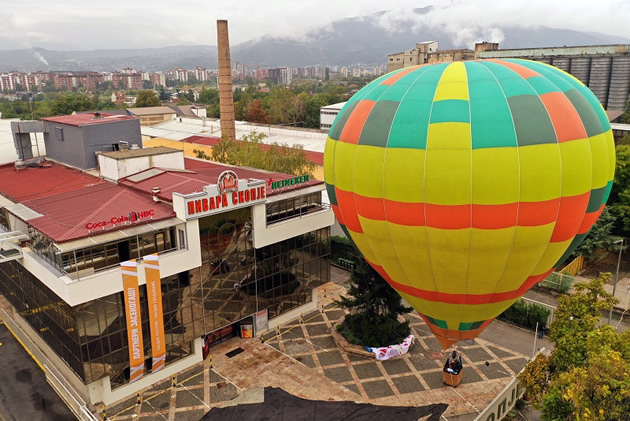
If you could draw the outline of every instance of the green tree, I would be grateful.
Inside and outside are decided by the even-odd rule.
[[[628,124],[630,124],[630,100],[626,105],[626,107],[620,119],[621,123]]]
[[[326,95],[322,94],[316,94],[308,100],[306,104],[304,126],[311,128],[320,128],[320,108],[329,104],[327,100]]]
[[[281,87],[274,87],[270,92],[267,102],[270,122],[273,124],[283,124],[290,123],[294,114],[293,108],[294,106],[293,99],[294,95],[291,90]]]
[[[610,308],[617,300],[603,289],[604,282],[610,278],[610,274],[604,274],[602,278],[575,285],[576,293],[571,296],[564,296],[560,298],[551,328],[550,338],[555,348],[549,356],[539,355],[518,376],[534,406],[540,410],[544,420],[598,420],[607,421],[628,419],[630,404],[630,330],[619,334],[611,325],[598,326],[602,311]]]
[[[210,157],[201,155],[201,151],[195,152],[198,158],[209,159],[218,162],[233,165],[244,166],[293,175],[311,175],[316,165],[309,160],[301,147],[290,147],[274,143],[266,146],[263,142],[267,135],[258,131],[244,136],[242,141],[233,140],[225,136],[216,144],[212,148],[212,153]]]
[[[157,95],[154,91],[150,90],[141,90],[138,94],[136,100],[135,107],[145,107],[160,106],[161,104],[159,99]]]
[[[94,104],[90,97],[84,93],[72,93],[68,92],[60,95],[50,104],[50,110],[53,115],[69,115],[74,112],[91,110]]]
[[[269,118],[264,108],[262,100],[256,99],[251,102],[247,115],[247,121],[256,123],[267,124],[269,123]]]
[[[165,90],[164,86],[160,86],[158,91],[159,101],[164,102],[165,102],[170,99],[170,95],[167,94]]]
[[[630,145],[622,139],[620,143],[616,148],[616,164],[614,181],[608,201],[608,206],[610,213],[615,219],[612,230],[613,234],[620,236],[630,236]]]
[[[309,97],[306,92],[302,92],[297,95],[294,98],[293,110],[294,112],[292,120],[295,124],[299,122],[303,124],[305,119],[306,113],[306,107]]]
[[[576,249],[571,258],[574,258],[582,254],[589,261],[593,259],[597,250],[602,249],[610,250],[612,248],[615,238],[610,235],[615,222],[615,217],[611,214],[610,209],[606,206],[596,222],[590,230],[588,234]]]
[[[206,157],[197,155],[198,158],[202,158],[214,161],[233,165],[237,165],[237,160],[236,156],[238,149],[238,143],[236,140],[232,139],[225,135],[223,135],[220,141],[212,147],[211,159]]]
[[[198,99],[198,102],[204,104],[218,104],[219,102],[218,90],[211,88],[207,88],[203,86]]]
[[[410,334],[409,321],[400,322],[397,316],[414,311],[411,307],[404,306],[400,296],[364,258],[359,257],[356,261],[351,273],[352,283],[348,291],[348,295],[336,301],[341,307],[350,310],[339,329],[349,342],[372,347],[388,346],[395,343],[399,343]]]

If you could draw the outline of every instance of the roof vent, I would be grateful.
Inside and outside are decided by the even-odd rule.
[[[100,119],[101,117],[101,113],[99,112],[95,112],[94,115],[94,119]]]
[[[137,144],[131,144],[130,147],[131,150],[136,150],[140,149],[140,146]]]
[[[152,190],[152,194],[153,200],[157,202],[159,200],[158,196],[161,191],[161,188],[159,187],[153,187]]]

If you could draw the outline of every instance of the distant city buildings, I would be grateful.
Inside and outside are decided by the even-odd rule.
[[[269,80],[273,83],[277,85],[290,85],[292,80],[292,72],[291,68],[283,67],[268,69],[268,74]]]
[[[136,89],[134,90],[142,89],[143,85],[143,81],[141,73],[133,71],[132,69],[124,69],[123,72],[116,72],[112,73],[112,77],[111,81],[114,89]],[[91,90],[86,87],[87,91],[92,91]]]
[[[0,92],[24,92],[43,91],[46,86],[57,91],[69,91],[77,89],[83,89],[88,92],[94,92],[100,84],[110,82],[113,90],[139,90],[144,88],[147,81],[153,88],[172,86],[178,83],[193,84],[199,82],[205,82],[216,83],[218,71],[200,66],[196,66],[190,70],[179,67],[164,72],[160,71],[152,73],[127,67],[119,71],[101,73],[97,72],[65,72],[59,71],[26,73],[14,71],[6,73],[0,73]],[[360,64],[340,67],[336,66],[281,67],[263,68],[259,65],[249,67],[243,63],[233,62],[232,67],[232,76],[235,81],[244,81],[248,79],[259,81],[271,81],[274,85],[287,86],[296,80],[312,80],[325,81],[348,77],[377,77],[384,73],[384,65],[364,65]]]

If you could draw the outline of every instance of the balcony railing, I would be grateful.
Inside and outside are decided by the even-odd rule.
[[[92,267],[88,267],[80,270],[68,271],[65,268],[61,270],[63,274],[68,276],[72,279],[77,281],[95,274],[100,273],[116,268],[120,266],[120,262],[118,262],[113,264],[96,268]],[[183,250],[187,250],[189,248],[186,246],[182,246],[180,247],[176,247],[161,251],[158,252],[158,256],[160,256],[171,253],[177,251]],[[141,258],[136,258],[136,262],[141,263],[143,259]]]
[[[328,204],[318,204],[313,206],[299,208],[294,210],[290,212],[284,212],[277,215],[267,215],[266,221],[266,225],[269,226],[282,222],[298,218],[302,218],[308,216],[318,213],[322,211],[330,210],[331,206]]]

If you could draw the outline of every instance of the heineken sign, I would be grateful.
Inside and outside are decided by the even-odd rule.
[[[307,183],[309,182],[309,175],[300,176],[288,179],[276,181],[271,181],[271,189],[273,190],[300,184]]]

